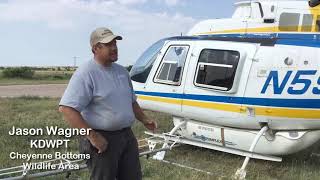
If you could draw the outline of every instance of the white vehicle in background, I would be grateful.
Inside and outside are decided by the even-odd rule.
[[[320,20],[320,1],[248,1],[236,3],[236,9],[231,19],[223,19],[205,20],[194,26],[186,36],[165,38],[152,45],[137,61],[130,72],[134,88],[140,105],[145,109],[173,114],[174,127],[171,132],[164,134],[148,134],[165,139],[164,148],[176,143],[188,144],[245,156],[246,159],[241,169],[237,170],[237,176],[245,178],[245,168],[250,158],[278,161],[282,160],[280,156],[295,153],[311,146],[320,139],[320,73],[319,69],[320,59],[320,36],[319,32]],[[159,152],[153,157],[157,159],[163,159],[166,152]],[[156,143],[149,142],[153,148]]]

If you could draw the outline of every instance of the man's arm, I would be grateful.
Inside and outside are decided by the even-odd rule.
[[[91,128],[89,126],[84,120],[79,112],[73,108],[66,106],[59,106],[59,111],[63,113],[65,119],[71,127],[76,128],[83,128],[87,129]],[[108,144],[106,140],[102,135],[97,132],[93,130],[90,130],[90,132],[88,136],[86,137],[88,138],[92,145],[98,149],[98,153],[102,153],[103,152],[107,149],[107,146]]]
[[[59,106],[59,111],[63,113],[64,117],[64,118],[68,123],[71,127],[76,128],[90,128],[88,124],[84,121],[81,115],[78,111],[73,108],[66,106]]]
[[[135,115],[136,119],[137,119],[142,123],[143,123],[146,128],[150,130],[155,131],[157,128],[157,123],[153,120],[152,120],[146,116],[141,108],[137,102],[136,100],[133,104],[133,111]]]

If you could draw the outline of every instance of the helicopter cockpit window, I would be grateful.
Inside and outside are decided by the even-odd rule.
[[[298,31],[299,26],[300,14],[298,13],[283,13],[280,15],[279,26],[279,30],[282,31]]]
[[[197,67],[196,79],[195,85],[197,86],[215,89],[220,90],[227,91],[231,89],[233,85],[235,75],[240,57],[240,53],[236,51],[207,49],[203,49],[200,55],[199,60]]]
[[[166,84],[179,85],[181,80],[182,73],[185,61],[188,51],[189,47],[187,46],[170,46],[165,55],[162,61],[160,68],[160,70],[157,75],[155,79],[155,82],[164,83]]]
[[[167,39],[162,39],[155,43],[145,51],[137,61],[130,71],[130,75],[132,80],[138,82],[145,83],[152,68],[153,64],[157,57],[166,40]]]

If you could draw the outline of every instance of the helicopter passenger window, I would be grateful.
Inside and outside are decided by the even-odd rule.
[[[131,79],[134,81],[142,83],[145,83],[152,68],[153,64],[157,57],[166,40],[167,39],[162,39],[153,44],[153,45],[146,50],[136,62],[134,66],[132,68],[130,72]]]
[[[301,31],[306,32],[310,32],[312,31],[313,15],[311,14],[304,14],[303,17],[303,19]]]
[[[220,90],[227,91],[232,88],[235,75],[240,57],[240,53],[236,51],[207,49],[203,49],[201,53],[199,59],[197,67],[196,79],[195,85],[198,86]]]
[[[300,14],[298,13],[283,13],[280,15],[279,26],[279,30],[282,31],[298,31],[299,26]]]
[[[162,63],[160,67],[160,70],[157,75],[155,79],[155,82],[169,84],[175,85],[179,85],[181,78],[184,65],[187,55],[189,47],[187,46],[178,46],[174,45],[176,46],[170,46],[165,55],[162,61]]]

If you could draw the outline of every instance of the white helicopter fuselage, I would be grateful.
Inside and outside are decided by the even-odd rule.
[[[239,3],[233,18],[225,20],[210,20],[201,22],[191,29],[188,37],[176,37],[165,39],[148,50],[135,65],[131,73],[133,85],[140,105],[146,109],[168,113],[174,116],[175,125],[184,119],[189,120],[186,126],[178,133],[188,138],[243,150],[247,150],[258,131],[263,126],[268,126],[272,132],[257,144],[256,151],[263,154],[273,154],[280,155],[294,153],[311,145],[320,139],[320,73],[319,69],[320,59],[320,38],[317,15],[318,10],[309,8],[307,2],[291,1],[256,1]],[[246,11],[250,6],[250,14]],[[308,20],[308,25],[302,24]],[[254,11],[255,7],[260,11]]]

